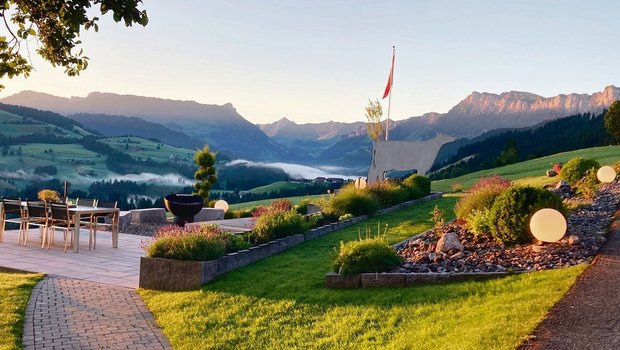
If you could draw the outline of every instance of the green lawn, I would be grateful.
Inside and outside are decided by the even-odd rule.
[[[366,224],[375,229],[378,220],[389,225],[388,240],[394,243],[431,227],[429,213],[436,204],[444,209],[449,220],[457,197],[447,197],[395,212],[302,244],[288,251],[227,274],[197,291],[181,292],[139,291],[175,349],[276,349],[299,348],[369,349],[380,348],[411,349],[514,349],[534,328],[552,306],[565,294],[585,266],[519,275],[491,281],[455,283],[392,289],[329,290],[323,287],[323,276],[330,268],[331,257],[338,242],[357,239],[359,226],[363,231]]]
[[[446,192],[451,190],[452,183],[456,182],[461,183],[466,189],[477,181],[482,176],[495,175],[499,175],[513,180],[520,179],[521,183],[527,183],[536,185],[540,185],[558,180],[557,178],[549,180],[542,179],[546,170],[552,169],[552,164],[560,162],[565,163],[569,160],[575,157],[583,157],[596,159],[602,165],[615,163],[620,160],[620,146],[606,146],[561,153],[532,160],[506,166],[477,172],[450,179],[434,181],[432,185],[433,190],[442,191]]]
[[[0,272],[0,350],[17,349],[22,349],[22,339],[25,310],[28,301],[33,287],[42,277],[42,275],[36,274],[8,273]]]
[[[230,205],[230,209],[235,210],[240,210],[251,209],[263,205],[268,205],[277,200],[281,199],[283,198],[277,198],[273,199],[268,199],[248,202],[232,204]],[[295,206],[297,204],[302,200],[306,198],[315,199],[323,198],[329,196],[326,194],[324,195],[315,195],[303,196],[289,197],[285,198],[292,202]]]

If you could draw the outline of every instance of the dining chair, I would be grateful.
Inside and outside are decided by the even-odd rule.
[[[26,218],[24,240],[23,246],[27,245],[30,226],[37,226],[41,229],[41,234],[42,248],[45,237],[45,233],[47,229],[49,217],[48,212],[47,205],[45,201],[30,201],[26,200]]]
[[[92,235],[89,240],[89,250],[92,242],[93,250],[97,249],[96,248],[96,236],[98,227],[104,227],[111,228],[115,223],[115,214],[92,214],[92,224],[93,230]],[[98,200],[96,208],[117,208],[118,203],[115,201],[104,201]],[[105,220],[107,218],[112,218],[112,223],[106,223]],[[104,222],[99,222],[102,218]]]
[[[0,242],[2,242],[7,223],[19,224],[18,246],[22,243],[23,236],[23,232],[25,228],[26,219],[26,215],[21,203],[21,198],[14,199],[4,198],[2,201],[2,225],[0,235]]]
[[[74,224],[71,217],[69,212],[69,208],[68,204],[56,204],[52,203],[50,213],[50,220],[48,226],[48,233],[46,236],[45,240],[47,244],[47,248],[50,249],[50,245],[54,240],[55,230],[60,229],[64,230],[64,252],[66,253],[67,248],[67,244],[70,238],[73,243],[73,235],[69,233],[72,229],[75,230]],[[51,230],[51,236],[49,231]]]
[[[76,206],[96,207],[98,202],[97,199],[90,199],[77,197],[75,202]],[[93,236],[93,221],[94,219],[92,214],[90,217],[82,218],[80,219],[79,226],[82,227],[87,227],[89,230],[89,237]],[[89,244],[89,250],[91,249],[90,246],[90,242]]]

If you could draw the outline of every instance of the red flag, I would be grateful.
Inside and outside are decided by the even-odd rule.
[[[393,50],[393,54],[392,63],[388,80],[387,85],[384,92],[382,99],[385,99],[390,93],[393,82],[393,76],[394,66],[395,54]]]

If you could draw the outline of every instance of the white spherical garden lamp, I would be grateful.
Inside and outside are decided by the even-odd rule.
[[[610,166],[602,166],[597,172],[597,177],[600,182],[605,183],[609,183],[615,180],[617,174],[614,168]]]
[[[219,200],[215,202],[214,207],[216,209],[221,209],[225,211],[223,212],[227,212],[229,208],[229,204],[224,200]]]
[[[534,237],[540,241],[545,242],[555,242],[561,239],[567,231],[567,223],[565,217],[557,210],[549,208],[545,208],[538,211],[533,215],[530,221],[530,229]]]

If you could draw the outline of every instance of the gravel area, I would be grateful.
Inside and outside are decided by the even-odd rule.
[[[583,204],[572,212],[568,219],[568,231],[564,238],[558,242],[545,245],[540,249],[530,244],[507,247],[491,238],[477,237],[463,227],[455,223],[446,225],[437,232],[430,232],[408,243],[398,253],[406,259],[403,265],[392,272],[501,272],[510,270],[515,271],[532,271],[576,265],[592,258],[606,241],[605,237],[614,214],[620,201],[620,183],[604,184],[592,204]],[[443,241],[458,237],[455,247],[444,252],[435,252],[441,236],[446,236]]]

